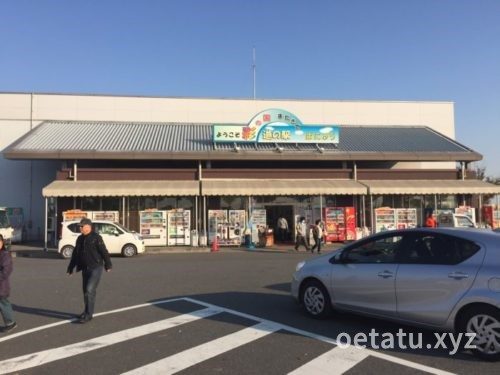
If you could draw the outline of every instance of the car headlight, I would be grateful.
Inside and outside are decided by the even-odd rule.
[[[143,239],[144,238],[140,235],[136,233],[133,234],[136,239],[137,240],[142,241]]]
[[[306,262],[304,261],[299,262],[296,266],[296,272],[300,271],[302,269]]]

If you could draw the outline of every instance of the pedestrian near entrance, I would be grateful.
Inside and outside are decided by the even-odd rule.
[[[301,217],[298,224],[296,229],[297,231],[295,247],[295,251],[299,251],[299,246],[302,245],[306,248],[306,252],[310,250],[307,244],[306,239],[307,228],[306,221],[304,217]]]
[[[437,227],[437,222],[434,218],[432,214],[433,213],[428,213],[425,224],[426,227],[430,227],[433,228]]]
[[[285,242],[286,240],[288,231],[289,231],[287,219],[282,216],[280,216],[277,222],[278,232],[279,238],[281,242]]]
[[[6,250],[4,238],[0,234],[0,312],[3,318],[5,326],[2,328],[2,332],[6,333],[17,327],[17,323],[13,319],[13,312],[11,304],[8,298],[10,294],[10,284],[9,279],[13,270],[13,266],[11,254]]]
[[[322,224],[320,219],[316,220],[315,224],[312,230],[313,234],[313,238],[315,242],[315,244],[311,249],[311,253],[314,253],[314,249],[317,248],[318,255],[320,252],[321,254],[321,244],[323,236],[323,229]]]
[[[79,317],[79,322],[83,324],[89,322],[93,318],[96,295],[96,291],[102,274],[103,268],[108,272],[112,269],[112,265],[108,251],[101,236],[92,230],[92,224],[91,220],[87,218],[83,218],[80,222],[80,228],[81,234],[77,239],[74,251],[67,269],[67,273],[71,276],[75,267],[77,272],[82,271],[83,292],[85,309]]]

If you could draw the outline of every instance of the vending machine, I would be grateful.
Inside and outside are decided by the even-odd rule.
[[[493,206],[483,206],[482,209],[482,215],[483,221],[493,229],[499,228],[500,226],[500,212],[499,210],[495,210]]]
[[[324,209],[325,233],[326,242],[342,242],[348,240],[356,240],[356,212],[354,207],[328,207]]]
[[[383,207],[375,209],[375,232],[377,233],[383,231],[396,229],[396,225],[397,221],[396,216],[396,210],[392,208],[388,207]]]
[[[344,208],[345,212],[345,230],[346,232],[345,237],[347,241],[351,241],[356,240],[356,211],[354,207],[346,207]]]
[[[236,245],[240,245],[242,241],[243,235],[243,231],[245,227],[246,219],[246,214],[245,210],[228,210],[228,239],[230,243]]]
[[[179,209],[176,209],[168,211],[168,246],[182,245],[190,245],[191,214],[191,210]]]
[[[406,209],[400,208],[396,210],[396,219],[397,217],[396,227],[397,229],[401,229],[416,228],[417,226],[417,213],[415,208],[410,208]]]
[[[141,211],[140,210],[139,215],[140,233],[144,240],[145,246],[165,246],[167,243],[167,211],[163,211],[154,209]]]
[[[227,228],[226,224],[228,221],[227,214],[227,210],[208,210],[208,237],[209,243],[212,243],[216,236],[220,245],[224,244],[224,240],[227,236]]]

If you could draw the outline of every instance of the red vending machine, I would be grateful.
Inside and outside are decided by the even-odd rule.
[[[354,240],[356,237],[356,213],[354,207],[329,207],[324,209],[325,227],[326,235],[325,242],[342,242],[348,240]]]
[[[346,235],[345,237],[347,241],[352,241],[356,239],[356,212],[354,207],[346,207],[344,208],[345,212],[345,223]]]
[[[482,216],[484,221],[492,228],[496,228],[494,217],[494,213],[493,206],[483,206],[482,209]]]

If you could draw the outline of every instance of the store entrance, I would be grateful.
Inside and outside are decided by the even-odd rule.
[[[293,216],[294,212],[294,207],[291,205],[272,205],[268,206],[265,206],[267,219],[267,224],[268,228],[272,228],[274,232],[274,239],[276,243],[288,243],[293,242],[294,224]],[[288,231],[284,232],[281,232],[278,227],[278,220],[281,216],[287,220],[288,226]]]

